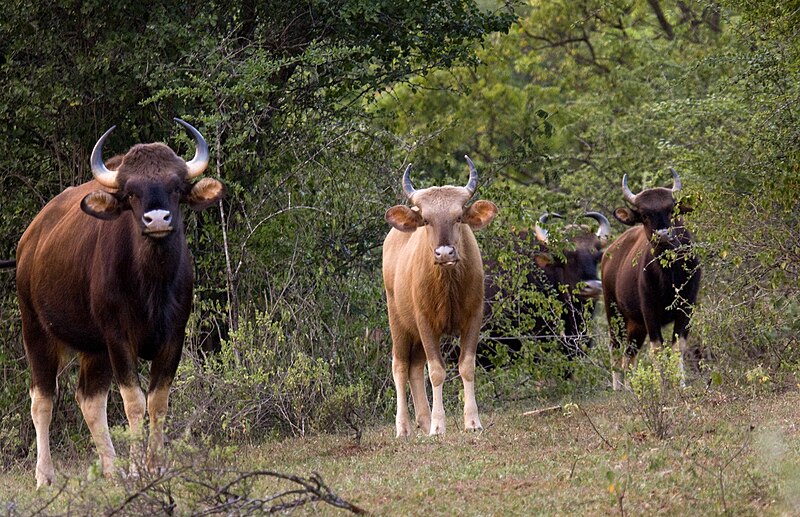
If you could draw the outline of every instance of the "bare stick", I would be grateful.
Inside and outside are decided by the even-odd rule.
[[[522,416],[538,416],[543,415],[562,410],[562,406],[560,405],[553,406],[524,412]]]
[[[609,442],[599,431],[587,413],[581,405],[576,404],[587,420],[590,424],[594,431],[609,448],[616,451],[616,447]]]

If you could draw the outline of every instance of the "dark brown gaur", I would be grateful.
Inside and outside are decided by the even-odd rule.
[[[486,284],[488,332],[491,337],[490,348],[496,340],[507,346],[510,351],[516,352],[521,349],[521,341],[515,336],[504,336],[491,325],[491,312],[502,316],[524,335],[537,336],[549,336],[557,334],[567,357],[576,357],[582,345],[591,346],[591,339],[586,337],[587,327],[584,316],[588,312],[594,314],[594,302],[602,293],[601,283],[598,277],[598,267],[610,234],[610,223],[604,215],[598,212],[586,212],[581,216],[596,220],[598,227],[595,232],[587,225],[570,224],[562,228],[568,240],[561,253],[553,252],[546,227],[551,218],[563,218],[557,213],[544,213],[534,227],[535,242],[530,245],[519,244],[516,249],[519,254],[529,256],[533,264],[527,268],[523,287],[554,296],[563,307],[560,318],[561,326],[556,322],[537,313],[540,309],[527,303],[518,301],[517,293],[498,287],[498,277],[513,273],[503,270],[498,263],[490,262],[487,266]],[[529,231],[520,231],[517,236],[521,244],[527,242]],[[532,322],[532,326],[525,328],[525,322]]]
[[[607,248],[601,264],[603,292],[610,330],[613,364],[612,385],[615,390],[623,388],[625,372],[631,367],[635,368],[638,354],[647,336],[652,352],[658,351],[663,344],[662,327],[673,321],[673,347],[680,353],[682,374],[689,325],[700,287],[701,275],[700,264],[692,249],[695,239],[685,227],[681,216],[691,211],[691,207],[675,198],[683,186],[676,171],[672,168],[673,188],[651,188],[634,195],[628,187],[626,174],[622,180],[622,190],[625,201],[631,206],[616,209],[614,215],[617,220],[626,225],[632,226]],[[618,317],[622,317],[626,342],[621,345],[618,331],[613,324]]]
[[[49,433],[58,374],[70,355],[77,354],[80,367],[76,397],[97,448],[103,475],[112,475],[115,453],[108,430],[106,406],[112,378],[118,383],[129,425],[135,436],[142,434],[145,407],[150,417],[147,467],[158,468],[170,387],[180,360],[193,289],[192,267],[179,205],[184,202],[197,211],[216,204],[225,191],[221,182],[207,177],[193,184],[189,181],[203,173],[208,163],[208,148],[201,134],[189,124],[176,118],[193,136],[197,150],[193,159],[187,163],[163,143],[136,144],[126,154],[103,161],[102,148],[113,127],[96,142],[90,161],[95,180],[67,189],[47,203],[27,228],[18,244],[16,277],[26,355],[31,368],[31,413],[36,431],[37,459],[35,475],[38,486],[53,484],[55,473],[49,446]],[[149,388],[146,399],[139,383],[138,359],[151,360]],[[138,439],[131,444],[131,469],[135,473],[144,453]]]
[[[410,384],[417,425],[431,435],[445,433],[445,419],[442,390],[445,377],[445,366],[439,342],[444,334],[460,336],[461,350],[458,365],[464,388],[464,425],[466,430],[482,429],[474,393],[475,358],[482,319],[483,295],[483,268],[480,251],[472,231],[483,228],[495,218],[498,209],[491,201],[479,200],[467,206],[477,188],[478,173],[471,160],[466,157],[471,176],[466,187],[444,186],[415,190],[410,179],[411,164],[406,169],[402,179],[403,192],[412,206],[397,205],[386,211],[385,218],[392,227],[383,244],[383,274],[392,342],[392,372],[397,394],[396,437],[409,436],[412,432],[408,410],[406,385]],[[426,362],[433,391],[433,412],[426,396],[424,373]]]
[[[568,225],[563,231],[569,234],[569,246],[563,250],[563,260],[549,251],[549,235],[546,229],[538,224],[535,228],[535,234],[541,246],[535,253],[535,260],[546,272],[553,285],[567,285],[569,294],[578,291],[580,297],[597,299],[603,290],[597,274],[597,269],[604,249],[608,242],[610,234],[610,223],[604,215],[598,212],[591,211],[583,214],[583,217],[594,219],[598,224],[598,228],[595,233],[587,225]],[[560,218],[560,214],[544,214],[539,221],[543,225],[547,223],[551,215]]]

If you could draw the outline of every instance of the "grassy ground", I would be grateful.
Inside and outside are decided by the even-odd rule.
[[[359,442],[348,436],[318,436],[220,448],[203,447],[182,451],[173,443],[175,465],[159,478],[86,482],[93,457],[84,457],[65,466],[55,451],[55,458],[61,469],[59,486],[33,492],[32,464],[20,465],[0,477],[0,500],[6,513],[27,514],[44,507],[44,513],[162,513],[167,500],[177,514],[197,513],[233,500],[250,502],[250,506],[240,505],[234,513],[243,513],[293,499],[289,495],[273,501],[264,498],[299,485],[264,475],[238,481],[227,490],[219,490],[233,479],[224,469],[248,472],[267,470],[307,477],[318,472],[327,486],[345,500],[375,515],[718,515],[800,515],[800,392],[765,395],[705,393],[671,407],[670,437],[660,441],[648,430],[629,395],[607,395],[569,407],[527,416],[528,406],[483,413],[484,433],[464,434],[451,410],[446,436],[431,438],[420,435],[408,440],[394,440],[392,425],[367,430]],[[332,515],[345,512],[321,502],[301,506],[296,513]]]

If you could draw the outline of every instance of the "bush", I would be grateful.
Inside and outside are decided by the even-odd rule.
[[[382,409],[380,403],[384,372],[374,372],[373,358],[382,356],[381,351],[373,349],[383,344],[370,339],[355,338],[351,341],[367,354],[359,355],[355,347],[335,360],[321,354],[315,357],[308,352],[309,344],[303,341],[304,328],[294,326],[287,312],[279,316],[256,311],[252,318],[245,318],[223,343],[220,352],[212,354],[189,350],[179,369],[173,394],[171,425],[174,434],[186,436],[197,435],[249,441],[276,434],[304,435],[323,431],[349,429],[359,436],[367,417]]]
[[[669,436],[675,422],[680,403],[683,399],[684,372],[681,366],[680,352],[674,352],[670,347],[663,347],[660,351],[640,360],[635,370],[631,371],[630,378],[631,391],[635,405],[647,428],[659,439],[663,439]]]

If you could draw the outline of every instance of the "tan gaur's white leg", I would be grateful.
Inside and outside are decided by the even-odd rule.
[[[445,378],[445,371],[443,366],[440,361],[432,360],[428,361],[429,376],[432,387],[432,399],[433,399],[431,420],[430,435],[444,434],[446,427],[445,413],[443,403],[443,385]]]
[[[113,475],[114,462],[116,457],[115,451],[111,440],[107,420],[107,405],[108,391],[89,397],[81,396],[79,392],[77,396],[78,403],[96,446],[100,461],[101,469],[104,476],[109,477]]]
[[[425,388],[425,376],[424,372],[425,362],[423,354],[422,360],[413,360],[409,372],[409,380],[414,408],[416,422],[419,427],[427,432],[429,431],[431,423],[431,411]]]
[[[483,429],[479,416],[477,406],[474,389],[474,365],[473,363],[472,371],[468,372],[459,365],[459,369],[463,384],[464,392],[464,426],[466,431],[475,431]]]
[[[459,358],[459,373],[462,380],[464,392],[464,407],[463,411],[464,421],[464,427],[466,431],[475,431],[483,429],[480,421],[475,394],[475,353],[474,351],[477,347],[477,333],[478,329],[462,340],[462,352]],[[474,345],[465,342],[471,339]]]
[[[168,408],[169,392],[169,385],[165,385],[152,391],[148,395],[147,408],[150,420],[150,432],[147,456],[147,466],[151,471],[163,466],[164,424]]]
[[[128,421],[131,435],[130,458],[130,474],[137,477],[139,472],[138,468],[144,461],[142,448],[143,434],[143,427],[142,427],[145,411],[146,400],[143,391],[137,384],[133,386],[120,386],[120,392],[122,396],[124,408]]]
[[[408,362],[393,356],[392,367],[392,371],[397,397],[396,428],[396,436],[397,438],[410,436],[412,431],[409,416],[406,390],[406,386],[408,382]]]
[[[36,433],[37,457],[35,477],[37,482],[37,489],[43,486],[49,486],[54,482],[55,474],[50,451],[49,438],[49,427],[52,420],[53,401],[51,397],[46,396],[40,391],[33,387],[30,392],[31,400],[31,414]]]

